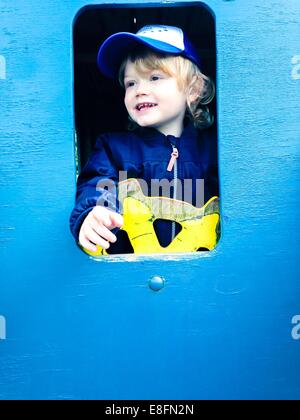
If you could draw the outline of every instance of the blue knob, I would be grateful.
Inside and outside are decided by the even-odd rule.
[[[165,281],[163,277],[159,276],[154,276],[150,278],[149,282],[149,286],[153,291],[157,291],[161,290],[164,286]]]

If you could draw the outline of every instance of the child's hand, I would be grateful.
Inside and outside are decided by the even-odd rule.
[[[92,252],[98,251],[95,244],[105,249],[108,249],[110,245],[110,242],[114,243],[117,239],[116,237],[110,230],[117,227],[121,227],[124,223],[123,216],[106,208],[98,205],[93,208],[93,209],[85,218],[80,230],[79,235],[79,242],[81,246]]]

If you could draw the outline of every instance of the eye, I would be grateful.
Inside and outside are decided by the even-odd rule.
[[[154,74],[150,76],[150,81],[157,81],[163,78],[162,77],[162,76],[157,74]]]
[[[136,82],[132,80],[130,80],[126,82],[125,85],[125,89],[132,87],[136,84]]]

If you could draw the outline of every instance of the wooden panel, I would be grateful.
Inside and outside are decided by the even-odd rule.
[[[73,205],[75,180],[72,41],[72,23],[77,12],[86,5],[98,5],[97,1],[14,2],[3,0],[1,4],[0,55],[1,124],[0,231],[1,272],[0,291],[0,399],[31,398],[65,399],[86,398],[116,399],[291,398],[300,398],[298,367],[300,339],[297,328],[299,305],[299,192],[300,155],[299,136],[300,72],[299,27],[300,5],[298,1],[230,1],[212,0],[206,2],[216,16],[218,121],[219,125],[219,157],[222,209],[222,238],[217,248],[211,253],[163,257],[114,257],[96,262],[77,249],[69,232],[68,218]],[[165,286],[156,293],[147,284],[154,274],[165,278]],[[166,3],[149,2],[144,5],[162,5]],[[113,1],[115,8],[122,3]]]

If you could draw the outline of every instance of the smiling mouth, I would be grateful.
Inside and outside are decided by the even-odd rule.
[[[142,103],[138,104],[135,108],[137,111],[141,111],[142,109],[146,109],[151,108],[157,106],[157,104],[153,103]]]

